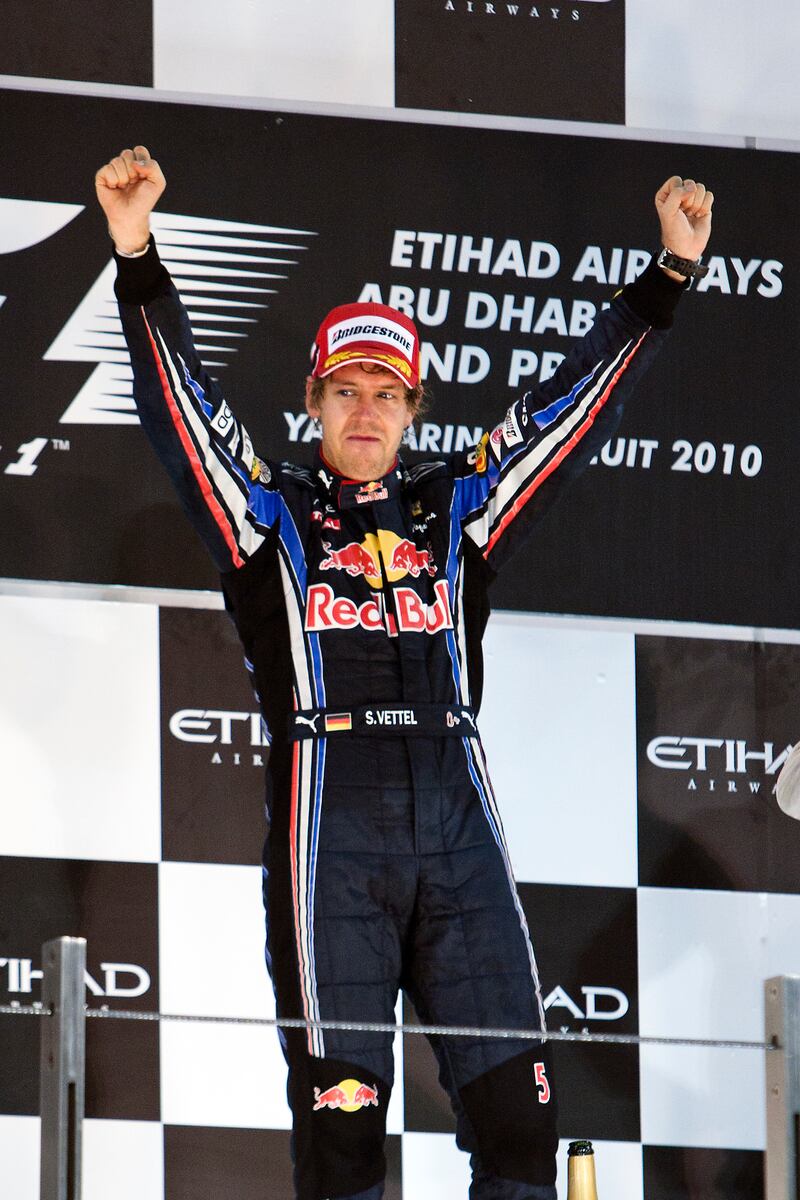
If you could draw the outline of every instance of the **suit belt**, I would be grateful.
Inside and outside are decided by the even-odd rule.
[[[295,741],[307,738],[318,738],[348,734],[360,736],[397,736],[406,737],[477,736],[477,714],[474,708],[458,704],[450,705],[432,703],[412,704],[398,703],[366,705],[347,709],[311,709],[294,711],[289,718],[289,741]]]

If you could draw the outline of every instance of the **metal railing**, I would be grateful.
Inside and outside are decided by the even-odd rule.
[[[765,1159],[765,1200],[800,1200],[800,976],[787,976],[768,979],[765,984],[765,1031],[767,1042],[777,1046],[781,1053],[768,1055],[766,1061],[766,1090],[767,1148]]]
[[[85,1003],[86,940],[64,936],[43,945],[43,996],[41,1004],[0,1006],[0,1014],[41,1017],[41,1200],[80,1200],[85,1062],[85,1023],[87,1018],[124,1020],[252,1025],[402,1033],[409,1035],[442,1035],[616,1044],[712,1047],[761,1051],[766,1055],[766,1107],[765,1200],[800,1200],[800,976],[781,976],[765,980],[765,1038],[764,1042],[656,1037],[579,1032],[351,1022],[310,1022],[299,1019],[218,1017],[88,1008]]]
[[[40,1083],[41,1133],[40,1200],[80,1200],[82,1171],[82,1127],[84,1111],[85,1065],[85,988],[86,942],[83,938],[65,937],[46,942],[43,948],[43,1011],[50,1015],[41,1022]]]

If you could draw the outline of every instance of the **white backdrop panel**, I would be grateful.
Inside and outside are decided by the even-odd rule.
[[[154,87],[166,90],[368,106],[394,105],[394,0],[340,0],[334,6],[325,0],[272,0],[259,4],[244,0],[221,4],[216,0],[154,0]]]
[[[290,1112],[285,1097],[286,1071],[276,1032],[266,1027],[162,1022],[160,1031],[162,1120],[167,1124],[280,1129],[290,1129]]]
[[[517,880],[530,882],[635,887],[638,879],[637,852],[634,635],[541,625],[521,614],[501,613],[491,617],[485,641],[486,683],[480,722],[491,776],[502,814]]]
[[[40,1122],[39,1117],[2,1115],[0,1119],[0,1159],[3,1175],[3,1195],[14,1200],[39,1200],[40,1134]]]
[[[764,1089],[764,1053],[757,1051],[685,1047],[643,1046],[640,1053],[641,1137],[646,1145],[762,1150],[765,1144]]]
[[[164,1192],[163,1143],[161,1122],[146,1122],[86,1119],[83,1124],[83,1183],[82,1200],[108,1200],[111,1194],[115,1200],[162,1200]],[[2,1194],[5,1200],[39,1200],[40,1148],[40,1121],[39,1117],[2,1115],[0,1119],[0,1160],[2,1164]]]
[[[261,869],[256,867],[168,862],[159,867],[159,939],[161,1004],[163,1011],[175,1013],[270,1018],[275,1016],[274,998],[264,959],[265,926],[261,895]]]
[[[646,129],[768,137],[796,140],[800,137],[800,99],[796,79],[797,56],[800,45],[800,7],[795,0],[776,0],[760,5],[747,0],[706,0],[702,5],[689,0],[676,0],[668,5],[654,5],[651,0],[626,0],[626,125]]]
[[[402,1144],[402,1171],[404,1196],[435,1196],[440,1200],[461,1200],[468,1193],[470,1176],[468,1156],[457,1149],[453,1136],[447,1134],[427,1133],[404,1133]]]
[[[763,1039],[763,980],[771,975],[797,973],[800,962],[796,935],[800,924],[800,896],[642,888],[638,893],[640,1030],[643,1035],[759,1041]],[[643,1141],[650,1144],[762,1149],[764,1145],[764,1054],[756,1051],[691,1048],[644,1047],[640,1062]]]
[[[83,1149],[85,1164],[82,1200],[108,1200],[113,1194],[114,1200],[162,1200],[164,1189],[163,1133],[161,1122],[105,1120],[86,1120],[83,1129]]]
[[[160,787],[158,701],[159,696],[157,607],[79,600],[14,598],[0,597],[0,755],[4,765],[2,803],[3,855],[156,862],[160,857]]]
[[[257,867],[169,862],[159,867],[159,939],[162,1012],[269,1018],[275,1017],[274,999],[264,960],[264,921],[261,897],[261,870]],[[290,1128],[290,1114],[285,1098],[285,1066],[276,1031],[263,1027],[164,1023],[161,1027],[162,1117],[166,1123],[255,1128]]]
[[[776,974],[797,974],[800,964],[797,932],[800,927],[800,896],[676,889],[640,888],[638,893],[640,1029],[643,1035],[746,1040],[760,1040],[763,1035],[763,979]]]

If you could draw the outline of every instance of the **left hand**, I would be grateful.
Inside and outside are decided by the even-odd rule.
[[[665,182],[656,194],[655,203],[660,222],[662,243],[677,255],[694,261],[703,254],[711,234],[711,212],[715,196],[704,184],[674,175]]]

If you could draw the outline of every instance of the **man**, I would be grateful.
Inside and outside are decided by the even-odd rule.
[[[280,1017],[305,1017],[307,1028],[285,1032],[298,1200],[377,1200],[383,1194],[385,1115],[392,1083],[391,1039],[380,1033],[319,1029],[313,1021],[392,1022],[398,986],[404,987],[424,1023],[545,1029],[537,971],[476,726],[482,686],[481,640],[489,610],[486,587],[529,528],[616,428],[623,399],[661,344],[675,304],[709,239],[712,196],[702,185],[673,176],[656,195],[663,241],[672,256],[627,287],[547,383],[518,401],[473,451],[406,468],[396,455],[419,403],[419,338],[411,320],[384,305],[344,305],[327,315],[317,335],[306,393],[307,411],[321,426],[322,446],[311,469],[260,459],[194,350],[187,318],[149,236],[149,214],[166,184],[158,164],[141,145],[112,159],[96,175],[97,192],[118,254],[117,293],[134,369],[134,390],[143,425],[222,574],[222,584],[272,739],[268,771],[269,836],[264,857],[269,957]],[[441,1075],[457,1116],[458,1144],[472,1154],[472,1200],[555,1200],[555,1105],[548,1047],[542,1042],[455,1038],[433,1040]]]

